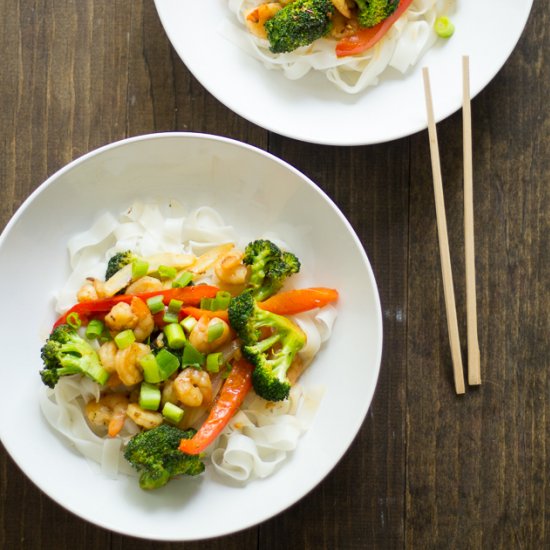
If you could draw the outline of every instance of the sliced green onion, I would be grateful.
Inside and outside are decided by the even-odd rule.
[[[169,303],[168,308],[162,320],[166,323],[178,323],[179,319],[179,313],[183,304],[181,300],[172,299]]]
[[[212,298],[202,298],[200,302],[200,309],[209,310],[209,311],[213,311],[213,307],[214,299]]]
[[[162,265],[160,265],[158,269],[158,273],[161,278],[166,279],[172,279],[176,277],[177,273],[177,269],[174,267]]]
[[[163,295],[156,295],[147,299],[146,302],[152,314],[158,313],[164,310],[164,305],[163,301],[164,299]]]
[[[180,322],[181,325],[188,334],[189,334],[197,323],[198,322],[193,316],[189,315]]]
[[[181,288],[189,285],[189,284],[192,280],[194,275],[190,272],[184,272],[172,282],[172,287],[175,288]]]
[[[160,372],[161,379],[165,380],[171,376],[180,366],[180,362],[177,356],[165,349],[162,349],[156,356],[156,361],[158,365]]]
[[[450,38],[454,34],[455,28],[454,24],[450,21],[448,17],[444,16],[439,16],[435,21],[434,25],[434,29],[437,35],[443,38]]]
[[[181,349],[185,344],[187,339],[186,338],[183,327],[178,323],[170,323],[165,326],[163,330],[166,337],[167,344],[170,348],[177,349]]]
[[[115,342],[117,346],[120,350],[124,349],[130,346],[135,340],[135,334],[131,329],[127,329],[118,333],[114,338]]]
[[[166,402],[162,410],[162,415],[168,420],[176,424],[180,422],[184,415],[184,410],[174,404],[170,402]]]
[[[183,301],[175,299],[171,299],[168,306],[168,310],[173,313],[179,313],[183,305]]]
[[[105,325],[101,320],[97,319],[92,319],[86,328],[86,332],[85,334],[88,339],[96,339],[101,337],[104,331]]]
[[[76,330],[77,330],[81,327],[82,323],[82,322],[77,312],[73,312],[68,315],[66,319],[66,323],[72,328]]]
[[[146,275],[147,275],[149,267],[149,263],[146,261],[139,258],[134,258],[132,262],[132,279],[138,279]]]
[[[148,353],[140,358],[138,362],[142,368],[145,381],[151,383],[158,383],[162,381],[160,369],[155,356],[153,353]]]
[[[200,304],[200,308],[211,311],[224,310],[228,308],[231,297],[230,293],[226,291],[218,291],[214,298],[202,298]]]
[[[212,322],[208,325],[207,332],[207,339],[208,343],[212,343],[223,335],[224,329],[224,323],[220,321]]]
[[[161,392],[158,386],[151,384],[147,382],[142,382],[140,389],[139,400],[139,406],[143,409],[156,411],[159,407],[161,399]]]
[[[225,291],[218,291],[214,300],[213,310],[223,310],[227,309],[232,296],[229,292]]]
[[[171,311],[166,311],[163,317],[163,321],[167,324],[171,324],[175,323],[177,324],[179,320],[179,316],[177,313],[169,312]]]
[[[189,366],[197,368],[201,368],[205,361],[205,356],[200,352],[191,344],[189,342],[185,345],[182,357],[182,366],[186,367]]]
[[[206,361],[206,370],[213,373],[219,373],[220,368],[223,364],[223,355],[220,351],[215,353],[207,354]]]

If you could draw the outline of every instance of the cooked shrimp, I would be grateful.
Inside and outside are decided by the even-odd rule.
[[[125,395],[118,393],[111,393],[103,396],[97,401],[91,401],[87,403],[85,409],[86,415],[90,423],[95,426],[107,426],[109,436],[113,437],[117,435],[123,427],[128,406],[128,400]]]
[[[175,394],[180,402],[185,405],[192,407],[197,407],[209,403],[212,397],[212,386],[210,377],[208,372],[189,367],[182,370],[174,381],[173,386]]]
[[[133,329],[135,335],[136,341],[141,342],[147,339],[154,328],[154,320],[150,311],[146,303],[140,298],[134,296],[130,305],[124,302],[120,302],[115,305],[105,317],[105,325],[113,332],[118,332],[128,329]]]
[[[139,363],[139,359],[150,352],[149,346],[141,343],[134,342],[126,348],[117,351],[115,359],[115,369],[122,383],[127,386],[135,385],[143,380],[143,370]]]
[[[78,302],[86,302],[95,300],[100,299],[104,297],[103,282],[97,279],[89,277],[83,285],[77,292],[77,298]]]
[[[252,34],[260,38],[266,39],[267,37],[264,24],[276,14],[284,6],[279,2],[272,2],[268,3],[262,4],[247,12],[245,19],[246,25]]]
[[[230,339],[231,333],[228,324],[220,318],[216,317],[210,318],[204,314],[195,325],[189,335],[189,341],[196,349],[202,353],[210,353]],[[211,341],[209,338],[209,329],[220,322],[222,325],[221,335]]]
[[[114,373],[116,370],[115,362],[118,349],[114,341],[108,341],[100,346],[98,353],[102,366],[110,373]]]
[[[141,298],[133,297],[131,303],[131,309],[138,319],[138,323],[134,328],[134,333],[137,341],[142,342],[146,340],[152,332],[154,328],[154,320],[150,310],[146,303]]]
[[[159,412],[145,410],[135,403],[130,403],[127,408],[126,415],[134,421],[137,425],[147,429],[151,429],[162,424],[163,422],[163,415]]]
[[[151,292],[161,290],[163,286],[162,282],[157,278],[146,275],[138,279],[132,283],[126,288],[125,293],[130,295],[137,294],[147,292]]]
[[[119,332],[128,329],[132,329],[137,325],[138,321],[137,315],[133,312],[130,304],[124,302],[120,302],[113,306],[109,313],[105,317],[105,324],[112,332]]]
[[[218,260],[214,267],[215,274],[221,282],[231,285],[237,285],[245,283],[248,273],[248,267],[242,263],[243,254],[241,251],[233,250]]]

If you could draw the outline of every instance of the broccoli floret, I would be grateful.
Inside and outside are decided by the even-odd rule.
[[[334,7],[331,0],[296,0],[277,12],[274,17],[268,20],[264,26],[270,46],[270,50],[274,53],[290,52],[298,48],[309,44],[327,34],[331,26],[331,17],[334,11]]]
[[[43,383],[53,389],[61,376],[75,374],[84,374],[102,385],[106,383],[109,373],[102,367],[98,355],[89,343],[85,340],[68,324],[61,324],[53,330],[41,351],[41,355],[44,365],[44,369],[40,373]]]
[[[293,274],[298,273],[300,269],[300,263],[297,257],[291,252],[283,252],[271,241],[265,239],[261,239],[251,242],[246,246],[243,258],[243,263],[251,267],[251,275],[248,284],[248,286],[256,300],[261,301],[276,293],[283,285],[286,279]]]
[[[109,279],[117,272],[125,266],[133,261],[137,257],[131,250],[126,250],[115,254],[109,259],[106,270],[105,276],[105,280]]]
[[[358,8],[357,19],[361,27],[373,27],[391,15],[397,8],[399,4],[399,0],[355,0]]]
[[[173,478],[180,475],[197,475],[203,472],[205,467],[199,455],[188,455],[178,449],[181,439],[190,439],[195,433],[194,429],[183,430],[167,424],[162,424],[158,427],[139,433],[128,442],[123,455],[133,467],[140,472],[139,484],[142,489],[149,490],[160,488]]]
[[[228,311],[230,324],[244,344],[241,349],[245,358],[255,367],[252,376],[252,381],[255,392],[261,397],[269,401],[279,401],[287,398],[291,387],[287,372],[297,352],[305,345],[306,339],[305,335],[300,328],[287,318],[264,310],[259,307],[250,292],[246,291],[231,300]],[[262,336],[266,330],[270,330],[270,335],[264,338]]]

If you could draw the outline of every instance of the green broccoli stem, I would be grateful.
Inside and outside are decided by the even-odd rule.
[[[281,340],[282,335],[280,332],[272,335],[262,340],[258,341],[258,343],[253,346],[256,351],[261,353],[265,352],[274,346],[275,344]]]

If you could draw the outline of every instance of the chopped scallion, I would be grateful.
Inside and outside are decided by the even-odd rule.
[[[209,311],[213,311],[213,306],[214,298],[202,298],[200,302],[200,309],[209,310]]]
[[[158,383],[162,381],[160,370],[154,354],[152,353],[148,353],[140,358],[138,361],[143,370],[143,375],[146,382],[153,383]]]
[[[167,345],[171,348],[176,349],[180,349],[184,346],[186,341],[186,337],[182,326],[178,323],[169,323],[164,327],[163,331],[166,337]]]
[[[160,372],[161,380],[165,380],[171,376],[180,366],[180,362],[177,356],[173,354],[169,351],[163,348],[156,356],[156,361],[158,365]]]
[[[206,370],[210,372],[215,373],[219,372],[220,368],[223,364],[223,355],[220,351],[216,353],[212,353],[207,355],[206,360]]]
[[[130,346],[135,340],[135,334],[131,329],[127,329],[122,331],[115,335],[114,340],[117,346],[120,350],[124,349]]]
[[[140,389],[139,400],[139,406],[143,409],[156,411],[159,407],[161,399],[161,392],[158,386],[151,384],[147,382],[142,382]]]
[[[223,335],[224,331],[224,323],[220,321],[213,321],[208,325],[207,332],[207,339],[208,343],[211,343],[218,339]]]
[[[177,273],[177,269],[174,267],[162,265],[160,265],[158,269],[158,273],[161,278],[164,279],[172,279],[176,277]]]
[[[168,310],[173,313],[179,313],[183,305],[183,301],[175,299],[171,299],[168,306]]]
[[[192,330],[198,321],[192,316],[186,316],[180,323],[186,332],[189,334]]]
[[[104,331],[105,327],[104,323],[98,319],[92,319],[86,328],[86,337],[90,339],[96,339],[101,337]]]
[[[67,316],[66,321],[67,324],[74,329],[77,330],[81,327],[82,322],[77,312],[72,312]]]
[[[146,302],[152,314],[155,314],[160,312],[163,311],[164,307],[163,298],[164,300],[163,295],[156,295],[149,298],[148,298]]]
[[[140,278],[144,276],[148,273],[149,266],[148,262],[139,258],[134,258],[132,262],[132,279],[136,279]]]
[[[437,35],[443,38],[450,38],[454,34],[455,28],[454,24],[450,21],[448,17],[444,16],[439,16],[435,21],[434,25],[434,29]]]
[[[201,368],[205,361],[205,356],[200,352],[191,344],[187,342],[184,348],[182,359],[182,366],[186,367],[190,367]]]
[[[214,300],[214,310],[224,310],[228,308],[231,298],[231,294],[226,291],[218,291]]]
[[[174,404],[170,402],[166,402],[162,410],[162,415],[168,420],[176,424],[180,422],[184,415],[184,410]]]
[[[181,288],[189,285],[193,278],[193,273],[189,272],[184,272],[172,282],[172,287],[175,288]]]
[[[226,291],[218,291],[214,298],[202,298],[200,304],[200,308],[211,311],[224,310],[228,308],[231,297],[230,293]]]
[[[179,317],[177,313],[169,312],[171,311],[166,311],[163,317],[163,321],[167,324],[178,323],[179,319]]]

